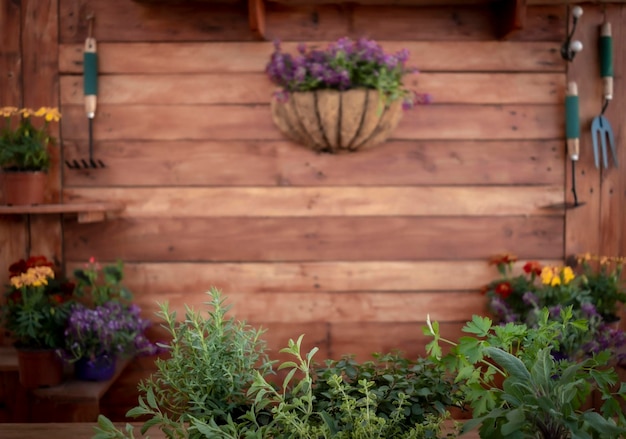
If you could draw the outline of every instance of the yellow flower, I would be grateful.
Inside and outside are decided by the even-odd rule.
[[[26,108],[24,108],[18,111],[24,118],[29,118],[34,112],[33,110]]]
[[[541,277],[542,284],[546,285],[550,285],[554,276],[554,272],[553,267],[548,266],[544,266],[541,272],[540,278]]]
[[[1,113],[3,117],[10,117],[18,113],[18,108],[16,107],[12,107],[6,106],[8,107],[3,107],[0,109],[0,113]]]
[[[23,285],[22,281],[21,276],[14,276],[10,278],[10,282],[12,286],[18,289],[22,287]]]
[[[567,266],[565,267],[564,267],[562,271],[563,283],[565,285],[569,284],[575,277],[574,273],[571,267]]]
[[[48,109],[45,107],[40,107],[34,114],[35,116],[40,117],[41,117],[47,114]]]
[[[61,115],[58,109],[56,108],[47,108],[46,111],[45,116],[45,120],[48,122],[52,121],[57,122],[61,119]]]

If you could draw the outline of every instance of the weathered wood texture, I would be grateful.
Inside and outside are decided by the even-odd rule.
[[[0,105],[21,106],[23,101],[21,85],[22,77],[20,45],[21,11],[20,5],[12,2],[1,2],[0,7],[0,33],[3,46],[0,60]],[[5,267],[9,266],[15,258],[23,255],[26,241],[25,225],[21,218],[0,216],[0,276],[0,284],[5,285],[8,281],[8,271]],[[0,331],[0,343],[4,343],[4,331]],[[2,295],[0,303],[5,299]]]
[[[600,114],[603,104],[602,89],[597,50],[601,26],[605,18],[612,23],[615,78],[614,86],[616,97],[623,95],[624,80],[621,73],[626,70],[626,65],[624,36],[623,29],[626,24],[626,8],[622,5],[607,5],[603,7],[585,8],[585,19],[577,31],[577,37],[589,51],[580,52],[568,70],[568,79],[578,83],[580,99],[581,132],[581,157],[576,170],[576,178],[579,200],[588,203],[584,207],[568,211],[566,219],[566,255],[588,251],[607,256],[622,256],[626,254],[625,213],[624,207],[626,200],[626,152],[622,146],[624,136],[622,123],[626,109],[623,99],[613,99],[607,109],[605,114],[612,126],[616,142],[619,165],[617,167],[610,159],[611,167],[596,169],[594,165],[591,129],[592,118]],[[568,168],[566,185],[571,186],[571,172]]]
[[[64,224],[65,258],[70,269],[93,255],[102,261],[125,260],[128,285],[148,317],[166,300],[181,315],[188,304],[200,310],[211,285],[223,290],[237,317],[268,329],[266,337],[274,355],[290,339],[304,332],[306,348],[319,347],[318,361],[351,353],[364,360],[373,352],[403,351],[410,356],[423,355],[426,341],[420,330],[428,314],[442,322],[446,333],[455,338],[470,315],[486,311],[480,288],[497,274],[486,262],[491,255],[509,250],[524,258],[558,261],[563,258],[564,213],[544,207],[564,201],[563,100],[567,69],[558,52],[565,24],[565,6],[529,7],[524,31],[498,42],[487,7],[315,6],[296,7],[267,3],[266,36],[282,39],[286,50],[294,50],[298,41],[325,43],[338,37],[369,35],[389,50],[409,49],[420,74],[408,79],[407,85],[433,94],[435,103],[406,113],[389,142],[367,151],[341,156],[320,155],[287,141],[273,125],[268,105],[274,88],[263,73],[273,44],[253,41],[246,15],[231,7],[169,5],[165,7],[118,0],[109,2],[61,0],[60,88],[63,117],[64,158],[73,159],[86,155],[88,132],[82,104],[82,42],[86,32],[83,14],[92,9],[96,16],[94,35],[98,38],[100,82],[98,113],[94,125],[95,155],[109,165],[101,171],[65,171],[63,197],[72,201],[104,199],[127,205],[119,220],[98,224]],[[136,380],[152,368],[139,362],[131,366],[103,403],[105,412],[123,418],[122,408],[134,402]],[[167,335],[155,325],[150,336],[161,339]]]
[[[406,113],[390,141],[371,150],[343,156],[320,155],[287,141],[273,125],[268,107],[273,87],[263,73],[273,44],[254,41],[245,7],[196,3],[160,5],[123,0],[48,0],[49,5],[58,3],[58,35],[46,47],[49,53],[28,45],[42,59],[46,79],[42,85],[62,105],[62,159],[76,159],[87,155],[88,135],[82,100],[82,50],[87,31],[86,13],[95,14],[94,35],[98,39],[100,84],[97,116],[94,122],[95,155],[108,165],[100,171],[63,171],[63,199],[120,201],[127,206],[120,219],[97,224],[63,223],[63,259],[68,271],[93,255],[104,263],[120,258],[126,262],[126,278],[146,316],[154,317],[158,302],[168,301],[182,313],[186,304],[201,308],[211,285],[220,288],[234,306],[235,316],[264,327],[272,353],[303,332],[307,349],[319,345],[318,361],[351,353],[364,360],[374,351],[402,350],[410,356],[422,355],[426,341],[421,331],[427,314],[443,323],[444,332],[455,338],[470,315],[485,312],[480,288],[498,274],[486,262],[495,253],[510,251],[525,259],[561,261],[567,252],[601,249],[580,233],[597,236],[601,219],[597,213],[610,199],[611,215],[603,217],[607,228],[614,212],[621,212],[624,179],[609,173],[602,186],[580,178],[587,207],[566,214],[580,225],[566,228],[564,211],[544,209],[569,197],[565,184],[567,172],[563,138],[563,99],[568,69],[581,68],[580,88],[594,67],[592,34],[584,39],[585,49],[570,67],[558,55],[568,17],[565,5],[527,6],[524,28],[504,41],[496,40],[495,22],[487,5],[420,7],[406,6],[338,5],[296,6],[266,2],[266,37],[285,41],[284,50],[294,50],[299,41],[324,43],[344,36],[376,38],[389,50],[410,49],[411,63],[422,71],[408,80],[407,85],[433,94],[434,103]],[[134,405],[137,380],[154,369],[148,361],[134,362],[103,400],[103,410],[121,420],[127,407]],[[37,249],[56,248],[59,234],[38,234]],[[624,236],[606,232],[603,241],[619,240],[624,254]],[[609,107],[609,117],[617,119],[622,103]],[[156,325],[150,332],[155,339],[166,336]],[[3,226],[2,237],[13,240],[12,231]],[[587,96],[600,88],[585,82]],[[2,83],[1,92],[11,89],[11,78]],[[590,102],[585,109],[585,117],[598,107]],[[11,68],[11,57],[2,57],[1,64]],[[21,1],[27,11],[36,0]],[[0,32],[9,38],[12,30],[3,26]],[[610,7],[611,14],[623,13],[620,7]],[[49,58],[59,62],[48,72]],[[49,16],[45,7],[35,15]],[[591,199],[604,193],[602,203]]]
[[[0,105],[33,108],[44,106],[57,106],[59,102],[58,47],[59,24],[58,0],[23,0],[19,2],[4,1],[0,6],[0,32],[2,36],[2,57],[0,57]],[[33,218],[28,223],[24,217],[3,217],[0,221],[0,243],[2,250],[0,254],[0,284],[5,285],[8,280],[8,273],[5,268],[15,260],[34,254],[42,254],[59,263],[62,261],[61,240],[61,225],[58,218]],[[48,177],[46,200],[55,202],[60,198],[61,186],[61,176],[59,162],[60,148],[51,147],[52,162]],[[52,124],[49,132],[54,138],[59,138],[60,132],[57,124]]]

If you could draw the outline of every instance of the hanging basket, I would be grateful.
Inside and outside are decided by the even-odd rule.
[[[273,100],[271,106],[274,123],[289,138],[315,151],[334,153],[351,152],[371,147],[384,142],[400,121],[402,114],[401,100],[396,100],[387,105],[382,100],[378,91],[369,89],[354,89],[345,91],[327,90],[290,93],[287,101]]]

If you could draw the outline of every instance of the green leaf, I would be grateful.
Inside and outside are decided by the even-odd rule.
[[[466,323],[462,330],[465,332],[475,334],[481,337],[486,337],[489,333],[492,326],[492,322],[491,318],[474,315],[471,321]]]
[[[522,380],[531,380],[531,375],[521,360],[513,355],[501,349],[493,347],[486,347],[485,350],[488,355],[492,358],[512,376]]]
[[[523,427],[526,422],[525,415],[523,409],[518,408],[508,412],[506,415],[507,422],[502,426],[501,431],[504,436],[512,435]]]

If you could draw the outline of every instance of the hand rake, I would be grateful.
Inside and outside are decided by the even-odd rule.
[[[89,155],[88,159],[75,160],[65,162],[68,168],[75,170],[80,169],[100,169],[106,167],[102,160],[94,160],[93,155],[93,120],[95,117],[97,101],[98,77],[98,73],[96,41],[93,37],[93,14],[87,17],[89,24],[88,36],[85,42],[84,53],[84,75],[83,79],[85,104],[85,109],[88,120],[89,140]]]

